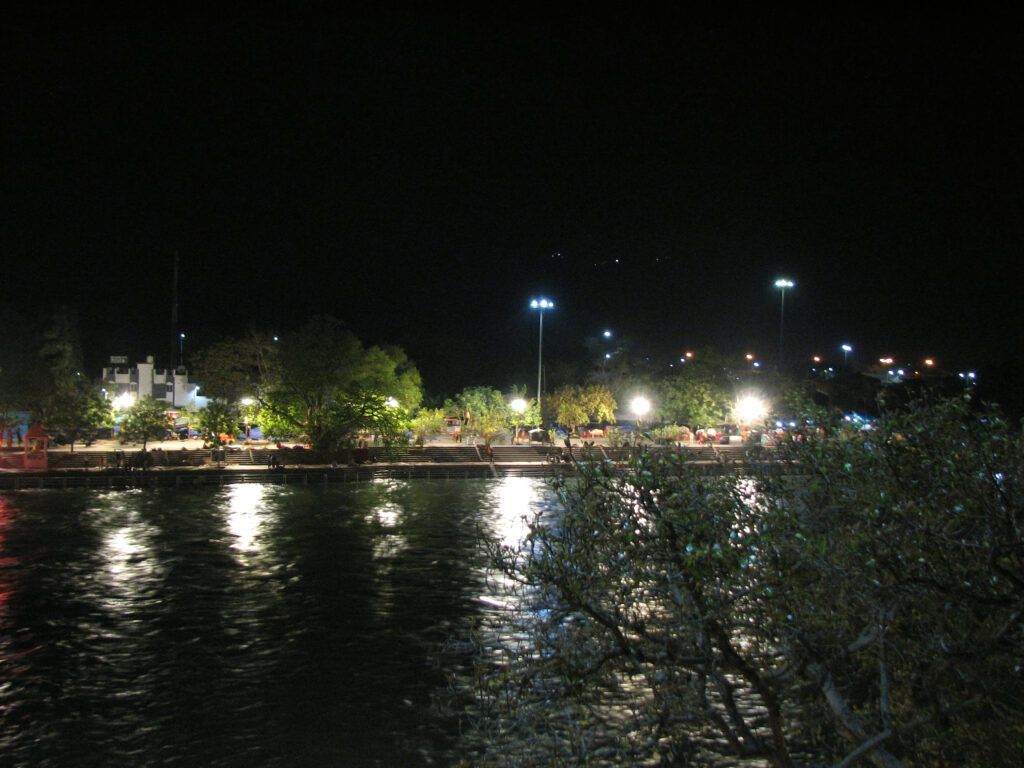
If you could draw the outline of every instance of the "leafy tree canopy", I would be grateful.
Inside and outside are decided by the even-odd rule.
[[[335,318],[315,317],[297,332],[281,337],[276,355],[263,378],[259,395],[262,410],[276,426],[289,427],[288,432],[306,434],[316,447],[334,451],[348,446],[359,431],[370,431],[393,440],[402,432],[402,420],[422,401],[421,382],[419,372],[398,347],[366,347]]]
[[[215,399],[208,402],[207,407],[200,412],[198,420],[198,425],[204,441],[207,446],[219,446],[221,442],[220,435],[225,434],[233,437],[238,427],[238,410],[234,405],[224,400]]]
[[[69,312],[61,311],[54,316],[43,334],[39,350],[39,357],[42,364],[40,384],[31,397],[33,418],[44,424],[53,433],[69,440],[73,451],[75,441],[83,437],[91,439],[98,427],[111,424],[111,411],[108,403],[83,373],[82,356],[76,321]]]
[[[446,410],[459,415],[463,421],[463,434],[479,436],[488,446],[500,432],[513,424],[515,414],[511,409],[509,402],[499,390],[487,387],[468,387],[453,399],[446,402]]]
[[[1024,751],[1024,681],[1019,667],[1024,656],[1024,441],[994,412],[954,400],[914,404],[882,419],[876,431],[793,444],[785,466],[800,468],[798,476],[712,476],[690,465],[676,451],[637,451],[624,473],[605,465],[581,466],[581,477],[557,484],[565,511],[534,520],[523,546],[495,548],[495,563],[507,574],[519,624],[486,643],[475,683],[479,729],[474,735],[474,765],[557,764],[828,765],[1014,767]]]
[[[269,336],[251,331],[246,337],[218,342],[194,354],[191,361],[194,376],[201,384],[203,394],[209,397],[218,398],[230,403],[235,403],[246,397],[256,398],[261,392],[268,374],[273,367],[276,359],[276,345]]]
[[[410,421],[410,428],[414,434],[417,445],[423,445],[427,437],[444,433],[447,427],[446,414],[444,409],[421,408]]]
[[[136,401],[132,406],[128,408],[121,423],[123,439],[130,442],[142,442],[144,450],[148,440],[161,438],[169,426],[167,414],[166,403],[147,397],[143,397]]]
[[[713,348],[698,350],[693,358],[678,368],[675,373],[661,380],[657,386],[656,409],[661,418],[676,423],[691,426],[716,424],[725,421],[733,406],[736,377],[729,362]]]

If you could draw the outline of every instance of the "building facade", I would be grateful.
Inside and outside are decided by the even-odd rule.
[[[201,409],[206,407],[207,399],[199,395],[199,384],[189,381],[188,372],[184,367],[173,369],[156,369],[153,356],[147,356],[146,360],[129,367],[126,357],[111,356],[109,367],[103,367],[101,390],[106,399],[123,404],[145,397],[166,401],[169,409]]]

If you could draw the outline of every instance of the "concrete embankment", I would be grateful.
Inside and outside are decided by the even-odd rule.
[[[164,452],[143,469],[139,454],[101,454],[85,452],[76,454],[72,465],[37,471],[0,472],[0,489],[84,488],[111,489],[154,487],[197,487],[244,483],[303,485],[370,481],[384,479],[415,479],[444,480],[513,477],[546,477],[577,470],[576,464],[559,459],[561,451],[544,447],[494,447],[493,456],[472,445],[453,448],[393,451],[374,450],[361,456],[362,463],[345,465],[297,464],[298,455],[276,452],[284,461],[285,467],[267,467],[272,451],[229,451],[222,454],[198,451]],[[694,467],[710,474],[754,475],[792,473],[796,468],[739,450],[698,449],[684,451]],[[579,462],[608,462],[620,469],[628,458],[628,451],[594,448],[573,451]]]

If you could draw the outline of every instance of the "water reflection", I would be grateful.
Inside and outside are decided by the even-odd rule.
[[[496,483],[491,494],[491,506],[494,511],[493,516],[494,534],[503,545],[514,546],[520,543],[528,531],[529,523],[540,509],[545,497],[540,492],[536,480],[520,477],[508,477]]]
[[[257,549],[256,545],[264,517],[263,507],[269,491],[273,487],[260,484],[238,484],[230,487],[228,491],[228,512],[227,521],[228,531],[233,538],[231,546],[240,552],[247,553]]]
[[[128,514],[125,522],[104,534],[99,552],[103,563],[102,578],[106,588],[101,594],[104,603],[115,610],[132,601],[144,581],[154,575],[156,567],[150,542],[155,532],[134,514]]]
[[[238,485],[220,489],[154,490],[139,492],[51,491],[0,495],[0,659],[0,752],[10,764],[115,765],[170,763],[219,766],[422,765],[451,763],[458,727],[434,707],[435,696],[449,684],[451,659],[438,652],[450,639],[464,637],[490,612],[481,599],[506,600],[502,588],[492,579],[479,543],[482,532],[508,545],[520,540],[533,513],[553,504],[541,480],[511,478],[499,481],[390,481],[321,488]]]

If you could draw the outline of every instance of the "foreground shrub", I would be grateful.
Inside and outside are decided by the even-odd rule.
[[[711,476],[686,461],[684,452],[636,451],[624,472],[606,464],[580,468],[580,476],[556,483],[565,511],[555,518],[534,520],[523,546],[495,550],[496,562],[509,582],[512,629],[484,640],[475,682],[473,731],[468,738],[474,764],[706,764],[715,757],[734,764],[878,766],[1017,765],[1024,748],[1024,543],[1021,490],[1024,467],[1021,442],[993,412],[973,413],[963,401],[915,405],[866,434],[795,444],[776,460],[797,472],[756,477]]]

